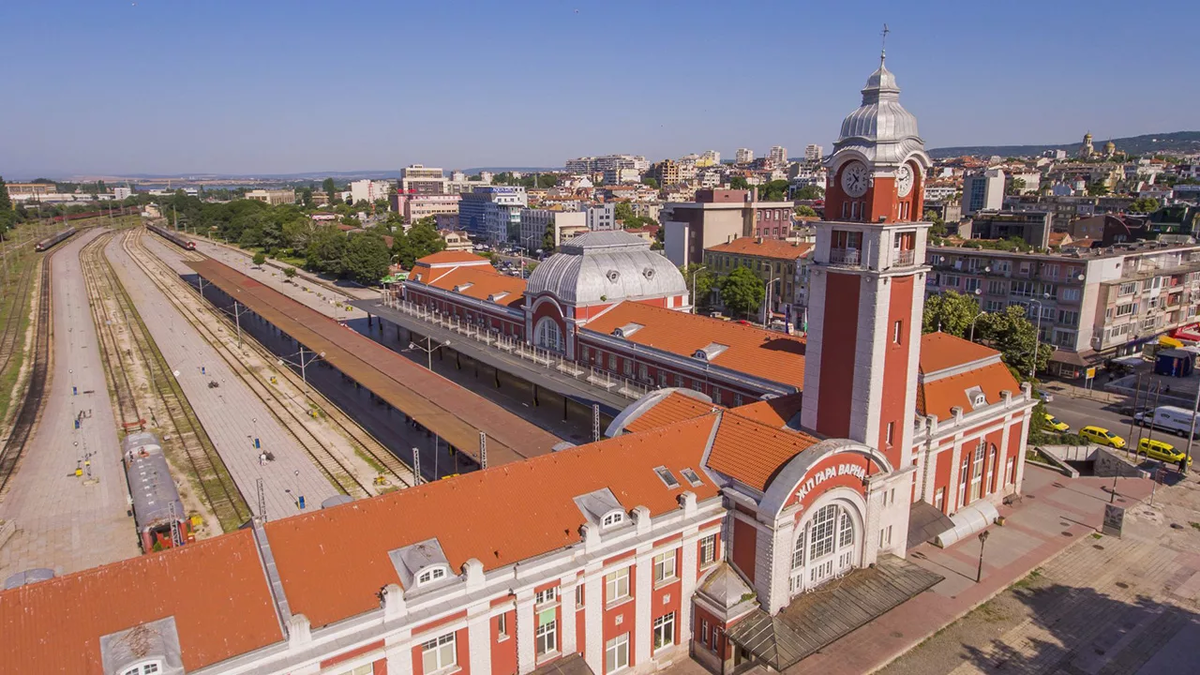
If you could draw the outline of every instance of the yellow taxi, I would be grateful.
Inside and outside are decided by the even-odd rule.
[[[1046,428],[1057,432],[1064,433],[1069,431],[1070,427],[1067,423],[1063,422],[1052,415],[1048,413],[1043,413]]]
[[[1180,460],[1185,457],[1185,453],[1177,449],[1171,444],[1163,441],[1144,438],[1139,441],[1137,448],[1137,454],[1146,456],[1147,458],[1159,460],[1171,464],[1178,464]],[[1190,466],[1192,462],[1191,456],[1186,463]]]
[[[1109,430],[1098,426],[1090,425],[1080,429],[1079,435],[1085,439],[1096,444],[1121,449],[1125,448],[1127,444],[1124,438],[1111,433]]]

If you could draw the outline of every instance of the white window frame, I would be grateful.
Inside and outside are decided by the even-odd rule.
[[[619,672],[629,667],[629,633],[624,633],[607,641],[605,645],[605,671],[606,675]]]
[[[676,549],[673,548],[653,557],[654,582],[656,586],[662,584],[674,582],[677,578],[676,567]]]
[[[508,638],[507,614],[503,613],[497,615],[497,633],[498,641],[502,641]]]
[[[700,539],[698,546],[698,554],[700,565],[702,569],[717,563],[717,534],[712,534]]]
[[[164,663],[162,659],[153,659],[140,662],[123,670],[120,675],[151,675],[162,672]]]
[[[535,593],[535,606],[539,606],[554,603],[558,597],[558,587],[551,587]]]
[[[612,527],[620,524],[624,522],[624,513],[619,511],[614,511],[604,515],[601,524],[602,528]]]
[[[630,597],[629,567],[623,567],[605,576],[605,600],[607,604],[611,604],[622,601]]]
[[[422,643],[422,666],[424,675],[429,675],[433,673],[442,672],[457,666],[457,656],[456,633],[452,632]],[[432,655],[434,668],[430,668],[428,659]]]
[[[420,586],[444,579],[448,574],[445,566],[438,566],[436,567],[428,568],[420,572],[417,578],[417,584]]]
[[[537,658],[541,659],[558,653],[557,628],[557,616],[556,618],[544,623],[539,622],[535,631],[535,653]],[[550,609],[545,611],[553,612],[557,610]]]
[[[655,619],[653,623],[653,639],[652,650],[656,652],[662,649],[669,648],[675,644],[675,612],[670,612]]]

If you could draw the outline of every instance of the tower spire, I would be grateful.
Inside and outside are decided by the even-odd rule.
[[[881,65],[882,67],[886,58],[886,42],[887,36],[890,32],[888,26],[885,22],[883,25],[883,29],[881,33]]]

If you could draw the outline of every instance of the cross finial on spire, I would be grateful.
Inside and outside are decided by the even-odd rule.
[[[881,33],[881,66],[886,58],[886,42],[887,36],[890,32],[888,26],[885,22],[883,25],[883,29]]]

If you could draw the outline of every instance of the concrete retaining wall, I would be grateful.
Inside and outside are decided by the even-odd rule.
[[[1114,476],[1147,478],[1150,476],[1149,472],[1139,468],[1134,462],[1126,458],[1124,451],[1116,451],[1105,448],[1098,448],[1094,464],[1094,475],[1100,477],[1110,477]]]
[[[1050,445],[1048,446],[1038,446],[1039,450],[1062,461],[1093,461],[1100,446],[1092,445],[1075,446],[1067,445]]]

